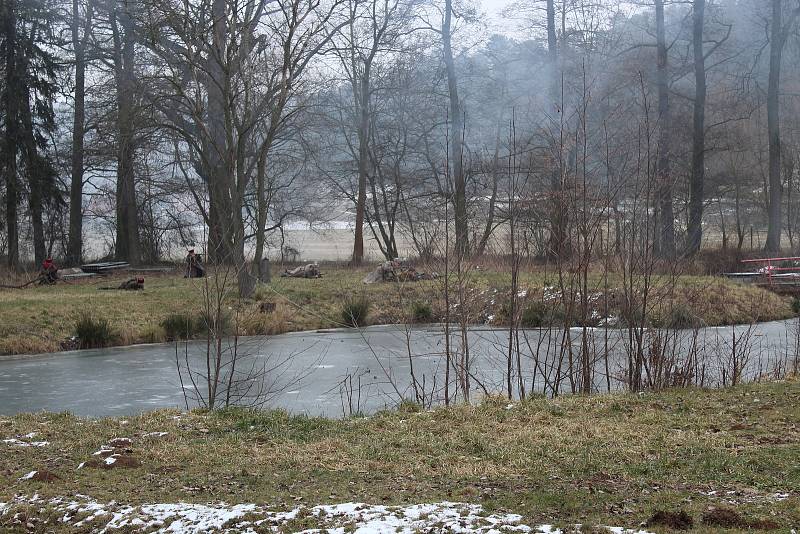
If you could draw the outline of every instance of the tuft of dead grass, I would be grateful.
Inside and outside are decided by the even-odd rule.
[[[277,302],[273,311],[264,311],[259,303],[248,306],[240,312],[239,321],[239,330],[241,335],[276,335],[293,331],[295,316],[289,304],[285,302]]]

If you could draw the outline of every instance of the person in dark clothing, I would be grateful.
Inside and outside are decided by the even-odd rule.
[[[201,255],[195,253],[194,249],[189,249],[186,259],[186,271],[185,278],[201,278],[205,276],[205,270],[202,264],[202,260]]]
[[[51,285],[56,283],[59,277],[58,274],[58,268],[52,258],[48,257],[43,261],[40,273],[39,282],[42,285]]]

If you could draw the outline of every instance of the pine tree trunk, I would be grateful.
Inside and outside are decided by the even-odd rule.
[[[36,265],[40,265],[47,255],[45,242],[43,218],[43,201],[44,193],[43,189],[45,168],[44,163],[38,152],[38,147],[34,135],[33,112],[30,99],[26,98],[20,104],[20,116],[22,128],[21,136],[24,146],[23,156],[25,171],[28,182],[28,203],[33,234],[34,260]],[[24,95],[30,94],[30,87],[24,81],[19,88],[19,94]]]
[[[84,170],[85,103],[85,34],[80,36],[79,27],[80,14],[79,5],[79,0],[73,0],[72,7],[72,40],[75,59],[75,75],[74,108],[72,139],[69,221],[69,228],[67,254],[67,265],[79,265],[82,260],[82,253],[83,241],[82,237],[83,223],[82,201]]]
[[[14,90],[7,90],[4,101],[4,130],[3,156],[5,168],[6,200],[7,256],[7,266],[12,269],[17,269],[19,265],[18,202],[19,198],[19,183],[17,173],[18,134],[17,127],[19,112],[19,93]],[[4,11],[3,16],[4,25],[3,30],[6,42],[5,65],[5,83],[8,88],[18,88],[16,57],[16,0],[6,0],[3,4]]]
[[[33,233],[34,257],[36,265],[41,265],[47,254],[45,242],[43,218],[42,187],[41,177],[38,169],[33,169],[29,171],[29,203],[30,215]]]

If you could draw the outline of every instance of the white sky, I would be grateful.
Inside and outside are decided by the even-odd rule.
[[[480,4],[481,4],[484,11],[493,16],[499,15],[502,10],[509,2],[509,0],[480,0]]]
[[[488,15],[487,26],[487,30],[489,34],[496,33],[512,36],[516,33],[516,27],[517,21],[506,18],[502,16],[502,12],[507,5],[511,4],[514,0],[474,0],[479,6],[479,11]]]

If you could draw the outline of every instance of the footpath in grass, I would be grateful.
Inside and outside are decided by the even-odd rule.
[[[106,341],[109,346],[168,341],[171,335],[164,325],[166,318],[177,316],[177,324],[202,321],[204,280],[186,279],[175,275],[146,276],[145,291],[105,291],[98,288],[117,285],[125,275],[101,280],[88,280],[49,287],[33,286],[23,290],[9,289],[0,290],[0,354],[28,354],[57,351],[73,347],[66,341],[76,333],[75,324],[82,313],[107,321],[111,331]],[[400,283],[378,283],[366,285],[361,282],[371,267],[356,269],[326,264],[322,279],[297,279],[274,277],[272,284],[259,286],[254,299],[238,301],[233,294],[228,300],[232,320],[241,335],[281,334],[285,332],[344,326],[343,303],[364,297],[370,304],[367,324],[387,324],[419,321],[432,322],[441,321],[445,314],[441,280]],[[685,276],[675,280],[655,279],[648,314],[654,326],[720,325],[782,319],[792,316],[790,300],[756,287],[732,282],[723,278]],[[484,268],[469,273],[469,288],[466,300],[469,306],[468,323],[505,325],[508,319],[510,275],[506,272]],[[522,273],[520,281],[520,309],[532,308],[533,314],[523,313],[523,321],[530,316],[535,323],[543,304],[553,317],[561,305],[555,274],[535,271]],[[596,274],[592,279],[591,316],[598,320],[606,315],[619,315],[619,307],[624,300],[620,292],[621,278],[611,275],[608,280]],[[193,335],[202,335],[201,329],[194,329]]]
[[[532,399],[521,403],[491,398],[480,405],[385,413],[366,418],[338,420],[291,416],[281,412],[226,411],[218,413],[160,411],[124,419],[80,419],[67,414],[43,414],[0,417],[0,504],[0,531],[26,531],[28,523],[41,532],[91,532],[127,518],[127,526],[169,526],[175,521],[209,521],[215,517],[230,526],[247,520],[288,532],[323,526],[357,525],[366,520],[411,521],[411,528],[431,527],[437,533],[456,516],[474,516],[472,531],[494,524],[507,529],[521,525],[610,525],[663,533],[682,526],[700,532],[788,529],[800,526],[800,384],[797,380],[716,390],[676,390],[654,393]],[[360,516],[348,515],[349,503],[367,503]],[[429,518],[433,523],[412,523],[414,518]]]

